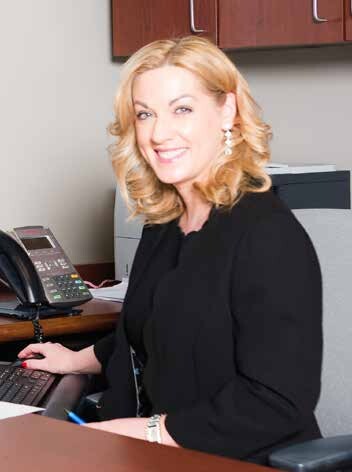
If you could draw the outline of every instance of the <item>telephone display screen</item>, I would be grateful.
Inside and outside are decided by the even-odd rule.
[[[33,250],[48,249],[53,248],[53,247],[50,241],[47,237],[39,237],[35,238],[21,238],[21,241],[27,250]]]

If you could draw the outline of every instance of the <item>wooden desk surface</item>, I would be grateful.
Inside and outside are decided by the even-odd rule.
[[[61,421],[35,415],[27,415],[0,421],[0,463],[3,471],[17,471],[36,472],[41,471],[60,472],[72,470],[76,472],[166,472],[265,472],[271,472],[275,470],[256,465],[189,450],[169,447],[91,429]]]
[[[121,311],[122,304],[118,302],[112,302],[94,299],[78,307],[83,310],[82,314],[70,316],[58,316],[42,319],[41,323],[46,337],[80,333],[95,332],[113,329],[118,315]],[[33,327],[31,322],[18,320],[7,317],[0,316],[0,342],[4,342],[33,339]],[[0,300],[4,301],[12,298],[9,294],[0,294]]]

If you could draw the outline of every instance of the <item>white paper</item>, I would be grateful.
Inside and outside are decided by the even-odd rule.
[[[123,302],[128,286],[128,278],[124,278],[120,283],[110,287],[95,289],[90,289],[90,292],[94,298],[113,301],[118,301]]]
[[[314,164],[295,164],[291,166],[289,166],[291,171],[291,173],[305,173],[324,172],[329,172],[336,171],[336,166],[333,164],[316,164],[312,163]]]
[[[267,168],[286,168],[290,166],[288,164],[280,163],[278,163],[270,162],[264,166]]]
[[[292,165],[277,163],[268,163],[264,168],[269,175],[276,174],[295,174],[304,173],[327,172],[336,171],[336,166],[333,164],[317,164],[311,163],[293,164]]]
[[[45,410],[42,408],[36,407],[19,404],[16,404],[8,402],[0,401],[0,419],[3,419],[22,415]]]
[[[286,167],[266,167],[265,165],[265,170],[267,174],[271,175],[278,174],[290,174],[291,172],[290,168],[288,166]]]

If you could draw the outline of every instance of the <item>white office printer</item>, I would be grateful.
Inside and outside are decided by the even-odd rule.
[[[124,277],[129,277],[130,272],[135,253],[141,236],[143,224],[137,219],[127,222],[128,215],[128,211],[119,191],[118,186],[116,189],[114,215],[114,248],[115,270],[115,278],[120,281]]]

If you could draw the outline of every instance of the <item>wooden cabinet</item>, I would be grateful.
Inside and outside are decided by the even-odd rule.
[[[352,41],[352,0],[112,0],[113,48],[113,56],[128,56],[144,45],[157,39],[181,37],[192,34],[199,34],[210,39],[224,49],[234,49],[264,47],[333,44]]]
[[[216,42],[217,38],[217,0],[112,0],[113,49],[113,56],[128,56],[144,45],[154,40],[180,37],[192,34],[192,27],[198,30],[204,30],[204,33],[198,33]]]
[[[345,0],[345,40],[350,41],[352,41],[352,0]]]
[[[344,27],[343,0],[316,0],[316,13],[318,17],[327,21],[314,20],[313,13],[314,0],[219,0],[219,47],[226,49],[250,47],[321,44],[340,42],[344,40]]]

